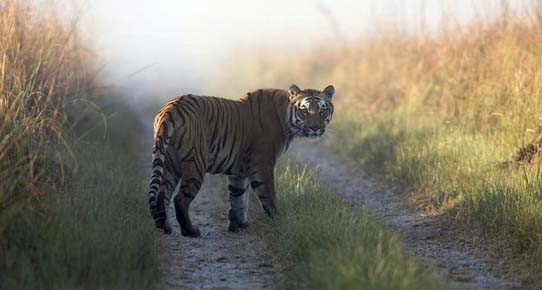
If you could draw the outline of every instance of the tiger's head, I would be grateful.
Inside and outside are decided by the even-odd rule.
[[[292,84],[289,89],[289,97],[291,104],[289,107],[288,115],[288,119],[290,127],[290,134],[298,136],[311,137],[316,137],[321,136],[332,119],[333,111],[332,97],[334,94],[335,90],[333,86],[328,86],[322,91],[311,89],[302,90],[294,84]]]

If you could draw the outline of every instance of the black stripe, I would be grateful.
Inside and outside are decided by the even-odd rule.
[[[236,163],[237,162],[231,162],[228,168],[223,171],[226,173],[230,173],[233,167]],[[239,151],[236,152],[238,153],[236,153],[234,158],[232,159],[235,160],[236,160],[239,155]]]
[[[185,191],[181,191],[181,192],[183,195],[184,196],[190,199],[194,199],[195,195],[195,194],[193,195],[189,192]]]
[[[170,188],[175,187],[173,183],[173,182],[168,179],[164,179],[166,180],[163,180],[163,184],[167,187],[166,188],[172,189]]]
[[[195,185],[198,188],[202,187],[201,186],[201,181],[199,179],[195,178],[190,178],[182,181],[182,184],[184,184],[180,187],[185,188],[191,184]]]
[[[246,190],[243,188],[236,187],[232,185],[228,185],[228,189],[230,193],[231,196],[236,197],[240,196],[244,194]]]
[[[184,124],[186,123],[186,121],[184,117],[185,113],[180,106],[181,105],[176,105],[175,108],[180,119],[183,125]]]
[[[173,127],[175,127],[175,121],[171,114],[171,110],[169,110],[166,112],[167,120],[167,121],[171,122]]]
[[[251,186],[254,190],[255,189],[264,184],[263,182],[257,181],[253,181],[251,182]]]
[[[196,111],[196,109],[191,103],[185,102],[183,108],[184,109],[190,112],[195,116],[197,116],[198,115]]]
[[[191,147],[187,152],[181,159],[181,162],[187,162],[194,161],[194,157],[193,156],[194,152],[192,151],[195,151],[195,147]]]
[[[159,167],[163,167],[163,161],[161,159],[157,158],[153,160],[152,168],[153,166],[153,168],[159,166]]]
[[[234,151],[236,147],[236,143],[235,136],[237,136],[238,131],[237,130],[237,126],[232,126],[233,131],[232,134],[233,138],[230,150],[229,151],[227,156],[227,160],[225,164],[230,164],[229,168],[231,168],[231,167],[239,154],[239,151],[237,150],[234,155]]]
[[[219,165],[216,167],[216,171],[218,171],[222,169],[225,164],[227,160],[227,158],[223,158]]]
[[[187,130],[180,130],[184,128],[179,128],[179,131],[177,132],[177,136],[176,140],[178,144],[177,143],[176,151],[179,151],[184,143],[183,141],[185,141],[184,138],[186,134]],[[180,136],[179,134],[178,132],[180,132]]]

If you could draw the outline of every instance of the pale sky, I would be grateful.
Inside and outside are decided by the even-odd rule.
[[[436,26],[443,12],[455,15],[461,22],[470,17],[491,13],[489,7],[498,7],[499,0],[476,1],[472,0],[357,0],[276,0],[272,1],[256,0],[214,0],[198,1],[176,0],[56,0],[78,7],[82,15],[80,23],[91,36],[92,44],[106,65],[105,73],[109,82],[113,85],[123,89],[137,98],[155,95],[173,95],[189,92],[201,92],[200,84],[209,81],[209,77],[220,71],[222,61],[228,57],[243,57],[243,51],[275,47],[276,53],[294,53],[337,39],[337,33],[347,40],[352,40],[371,32],[378,31],[379,27],[388,23],[400,23],[413,29],[419,26],[421,14],[425,13],[429,25]],[[484,2],[482,7],[476,2]]]

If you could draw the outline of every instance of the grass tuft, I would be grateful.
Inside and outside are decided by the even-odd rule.
[[[277,169],[277,190],[280,195],[280,215],[277,220],[273,220],[271,228],[266,232],[271,248],[279,256],[279,264],[286,265],[284,270],[287,289],[448,289],[445,285],[432,278],[426,273],[422,272],[415,262],[403,254],[401,244],[396,237],[379,225],[372,222],[365,211],[353,209],[347,206],[334,194],[321,185],[317,179],[307,168],[288,160],[282,160]]]

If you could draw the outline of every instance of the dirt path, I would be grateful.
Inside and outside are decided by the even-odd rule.
[[[191,207],[191,216],[195,225],[199,227],[202,233],[201,238],[186,238],[181,235],[178,223],[174,219],[174,211],[171,206],[168,215],[171,223],[174,227],[172,235],[164,235],[161,242],[164,250],[162,257],[163,264],[161,270],[164,275],[164,289],[273,289],[277,281],[271,262],[271,257],[263,242],[254,230],[249,227],[247,230],[237,233],[231,233],[227,232],[228,221],[227,214],[228,207],[226,179],[222,176],[212,176],[208,175],[202,188]]]
[[[394,231],[399,233],[408,254],[420,259],[422,264],[433,268],[436,274],[462,289],[522,289],[517,282],[512,282],[503,278],[502,272],[491,265],[484,263],[490,253],[482,248],[472,237],[459,237],[456,230],[444,227],[437,217],[425,216],[421,213],[406,208],[396,190],[366,176],[362,170],[349,161],[333,153],[329,146],[324,146],[317,141],[297,141],[290,149],[290,154],[299,160],[305,162],[316,171],[321,180],[349,203],[367,208],[373,217],[388,225]]]

